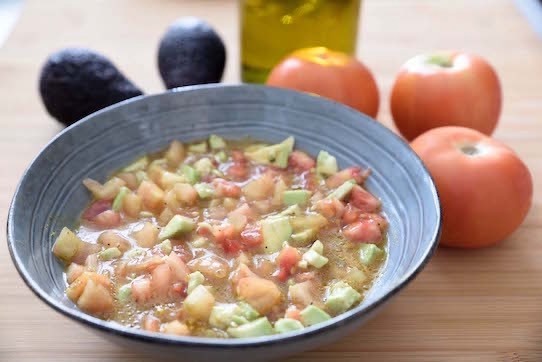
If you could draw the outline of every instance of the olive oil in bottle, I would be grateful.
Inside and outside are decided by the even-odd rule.
[[[265,82],[269,72],[281,59],[291,52],[300,48],[322,46],[349,54],[354,56],[356,49],[359,11],[361,6],[361,0],[240,0],[241,34],[241,68],[243,82],[260,83]]]

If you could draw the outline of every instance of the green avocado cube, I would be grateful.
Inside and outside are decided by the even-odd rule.
[[[359,293],[348,284],[342,281],[339,281],[331,286],[329,289],[329,294],[326,299],[325,304],[327,310],[334,314],[339,314],[344,312],[352,307],[353,305],[361,300],[361,294]]]
[[[315,229],[308,229],[292,234],[290,238],[291,242],[290,242],[292,246],[297,247],[301,247],[306,246],[310,243],[316,240],[317,236],[317,233]]]
[[[113,211],[119,211],[122,209],[123,201],[126,195],[132,191],[128,188],[124,186],[122,186],[119,190],[119,191],[112,204],[112,207]]]
[[[238,338],[254,337],[270,335],[274,334],[274,330],[273,327],[266,316],[236,327],[231,327],[227,329],[227,332],[230,336]]]
[[[205,279],[204,275],[201,272],[198,271],[191,273],[188,275],[188,279],[187,292],[188,294],[192,292],[195,288],[203,283]]]
[[[125,284],[118,289],[117,295],[117,299],[120,303],[124,304],[128,303],[131,299],[132,295],[132,289],[130,284]]]
[[[305,254],[304,252],[302,259],[306,261],[309,264],[319,269],[326,265],[327,264],[329,260],[325,257],[318,253],[313,250],[308,250]]]
[[[298,205],[291,205],[276,215],[277,216],[289,216],[298,215],[302,213],[302,211],[299,207]]]
[[[212,198],[214,196],[215,192],[214,188],[209,184],[205,183],[197,183],[193,186],[198,194],[199,198],[204,199]]]
[[[326,198],[327,199],[332,199],[334,198],[339,200],[343,200],[352,190],[356,184],[357,183],[353,180],[350,180],[346,181],[341,185],[330,193]]]
[[[196,183],[200,180],[200,176],[198,172],[196,169],[189,165],[184,164],[180,166],[180,171],[181,175],[183,175],[188,183],[192,184],[192,185]]]
[[[162,228],[159,234],[159,239],[162,240],[172,238],[181,234],[187,233],[193,231],[196,225],[196,223],[191,219],[187,217],[180,215],[175,215],[168,223],[164,228]]]
[[[317,173],[328,176],[334,174],[338,171],[338,167],[337,163],[336,158],[325,151],[321,150],[317,157],[317,165],[316,169]]]
[[[236,310],[237,306],[236,304],[218,304],[213,307],[209,319],[209,323],[212,327],[223,329],[228,327],[231,323]]]
[[[207,142],[203,142],[189,145],[188,147],[188,151],[194,153],[204,153],[208,151]]]
[[[261,221],[262,229],[262,233],[264,241],[264,249],[267,254],[271,254],[276,252],[282,249],[283,242],[288,241],[292,232],[288,217],[270,217],[265,219]]]
[[[200,159],[194,163],[194,168],[199,174],[200,175],[204,176],[210,174],[211,172],[214,168],[214,166],[212,162],[209,158],[202,158]]]
[[[245,152],[245,155],[250,159],[256,162],[263,164],[267,164],[275,166],[281,168],[286,168],[288,163],[288,158],[293,149],[294,142],[295,142],[293,137],[289,137],[281,143],[269,146],[263,147],[251,152]]]
[[[367,266],[371,266],[376,262],[382,259],[384,255],[384,251],[374,244],[370,244],[362,244],[360,248],[360,260],[363,265]]]
[[[286,205],[302,205],[307,203],[312,194],[312,192],[308,190],[288,190],[283,192],[283,203]]]
[[[226,162],[228,158],[225,152],[223,151],[219,151],[219,152],[215,154],[215,158],[216,158],[218,162]]]
[[[331,316],[321,309],[313,305],[309,305],[304,309],[300,312],[301,317],[301,321],[304,326],[308,327],[331,319]]]
[[[217,135],[213,134],[211,134],[209,138],[209,144],[211,149],[213,150],[222,149],[226,147],[226,143],[223,138]]]
[[[299,321],[294,319],[288,318],[281,318],[276,321],[274,325],[275,331],[278,333],[285,333],[293,331],[302,329],[304,328],[303,324]]]
[[[170,240],[169,239],[165,239],[167,240],[162,241],[158,246],[162,251],[165,255],[169,255],[172,251],[172,245]]]
[[[116,247],[111,247],[113,248],[108,248],[98,253],[98,255],[99,259],[103,261],[107,261],[118,258],[122,255],[122,252]]]

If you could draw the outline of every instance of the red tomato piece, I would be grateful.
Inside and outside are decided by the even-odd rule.
[[[242,244],[248,248],[258,246],[263,243],[263,239],[261,231],[261,227],[253,225],[247,225],[241,233],[241,240]]]
[[[351,203],[348,203],[345,208],[344,212],[342,216],[342,220],[343,224],[347,225],[359,220],[362,213],[358,208],[354,206],[353,207]]]
[[[241,188],[232,182],[227,181],[223,179],[216,179],[214,180],[213,181],[217,194],[220,197],[224,197],[239,198],[241,195]]]
[[[112,208],[112,202],[109,200],[99,200],[94,202],[83,212],[82,218],[86,220],[91,221],[99,214],[103,212]]]
[[[363,243],[378,243],[382,241],[382,232],[377,222],[371,219],[364,219],[348,225],[343,229],[343,233],[346,238],[354,242]]]
[[[316,163],[314,159],[310,156],[304,152],[300,151],[294,151],[289,155],[288,166],[293,169],[300,171],[308,171],[315,167]]]
[[[361,186],[357,185],[352,189],[350,196],[350,203],[359,209],[363,212],[368,212],[370,213],[375,211],[379,208],[381,204],[380,200],[379,200],[370,193],[362,188]]]
[[[285,281],[292,273],[293,269],[301,259],[301,254],[297,249],[293,247],[288,246],[283,248],[279,254],[277,258],[277,262],[279,266],[279,270],[277,276],[280,281]]]
[[[351,167],[344,169],[329,177],[326,181],[327,187],[334,188],[338,187],[348,180],[353,179],[359,184],[361,184],[366,180],[370,173],[370,170],[363,170],[359,167]]]
[[[93,223],[100,228],[104,229],[111,228],[118,226],[121,222],[121,217],[119,213],[111,210],[106,210],[96,216],[92,220]]]

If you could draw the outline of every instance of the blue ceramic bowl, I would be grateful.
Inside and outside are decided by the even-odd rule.
[[[26,171],[14,195],[8,218],[8,243],[14,264],[30,289],[47,304],[69,318],[119,341],[151,352],[181,356],[185,360],[249,360],[272,359],[314,348],[333,341],[356,329],[412,280],[426,264],[437,246],[441,220],[439,203],[434,183],[421,162],[406,143],[379,123],[354,110],[319,97],[261,86],[237,85],[208,85],[183,88],[162,94],[138,97],[112,106],[91,115],[63,131],[44,148]],[[62,265],[56,261],[51,252],[54,236],[64,226],[75,226],[81,211],[90,200],[81,182],[86,177],[103,180],[114,171],[138,156],[164,148],[173,139],[184,141],[206,138],[211,132],[233,139],[247,136],[272,142],[279,141],[290,135],[296,136],[296,147],[315,155],[321,148],[336,156],[340,166],[359,165],[371,168],[373,172],[366,186],[383,201],[383,209],[389,220],[389,257],[381,275],[361,305],[327,322],[297,332],[266,337],[227,340],[160,335],[123,327],[88,315],[78,310],[64,295],[65,285]]]

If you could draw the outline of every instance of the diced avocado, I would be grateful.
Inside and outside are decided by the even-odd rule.
[[[367,276],[364,271],[361,270],[355,267],[352,267],[346,274],[344,278],[344,281],[348,283],[351,286],[358,291],[363,289],[364,285],[367,280]]]
[[[215,299],[213,295],[206,287],[202,285],[197,285],[192,292],[188,294],[183,303],[183,308],[188,314],[189,318],[198,320],[203,321],[208,321],[210,315],[215,303]]]
[[[384,255],[384,251],[377,246],[373,244],[362,244],[360,248],[360,260],[363,265],[367,266],[371,266],[376,262],[382,259]]]
[[[304,328],[303,324],[299,321],[294,319],[288,318],[281,318],[276,321],[274,325],[274,328],[277,333],[285,333],[293,331],[302,329]]]
[[[214,150],[218,149],[222,149],[226,147],[226,143],[223,138],[217,135],[213,134],[211,134],[209,138],[209,142],[210,148]]]
[[[122,171],[127,172],[133,172],[145,170],[149,163],[148,157],[147,156],[143,156],[124,168],[123,167]]]
[[[208,240],[204,237],[199,237],[197,238],[191,242],[192,246],[195,248],[200,248],[206,245]]]
[[[345,182],[340,186],[331,192],[326,198],[327,199],[332,199],[334,198],[339,200],[343,200],[352,190],[356,183],[354,180],[349,180]]]
[[[338,171],[338,167],[337,162],[335,157],[331,155],[327,152],[322,150],[319,153],[317,157],[317,165],[316,169],[317,173],[328,176],[334,174]]]
[[[209,319],[209,323],[213,326],[219,328],[225,328],[234,324],[238,325],[245,324],[259,317],[259,313],[248,304],[244,302],[240,302],[236,304],[220,304],[214,306]]]
[[[202,142],[200,143],[192,144],[188,146],[188,151],[194,153],[206,153],[208,149],[207,144],[207,142]]]
[[[276,215],[274,216],[289,216],[298,215],[302,213],[302,211],[299,207],[298,205],[292,205],[288,207],[287,208]]]
[[[304,309],[300,312],[301,320],[302,324],[307,327],[323,322],[327,321],[327,320],[331,319],[331,316],[321,309],[313,305],[309,305]]]
[[[221,152],[216,153],[215,158],[220,162],[226,162],[228,158],[225,152],[223,151],[219,151]]]
[[[299,204],[302,205],[307,203],[312,194],[312,192],[308,190],[288,190],[283,192],[283,203],[286,205],[295,205]]]
[[[308,250],[307,252],[303,254],[303,260],[304,260],[309,264],[319,269],[320,268],[327,264],[329,260],[325,257],[320,254],[319,254],[313,250]]]
[[[200,179],[200,175],[199,174],[194,168],[189,165],[183,164],[180,168],[180,172],[185,178],[186,182],[187,182],[193,185],[193,184],[197,183]]]
[[[199,198],[204,199],[212,198],[214,196],[215,192],[214,188],[209,184],[205,183],[195,183],[194,187],[198,194]]]
[[[339,281],[332,285],[329,290],[329,294],[326,299],[325,304],[327,310],[334,314],[338,314],[344,312],[349,309],[357,302],[361,301],[361,294],[359,293],[348,284],[343,281]]]
[[[119,211],[121,210],[124,198],[131,190],[128,188],[124,186],[122,186],[119,191],[113,202],[112,207],[113,211]]]
[[[227,328],[231,324],[233,316],[234,316],[237,305],[233,304],[218,304],[220,305],[215,305],[212,309],[209,319],[209,324],[214,327],[222,329]]]
[[[117,299],[119,302],[124,304],[129,302],[131,300],[132,294],[132,289],[130,284],[125,284],[118,289],[117,295]]]
[[[273,217],[262,220],[262,233],[264,241],[264,248],[266,253],[271,254],[281,250],[283,242],[288,240],[292,232],[292,229],[289,222],[288,217]]]
[[[163,240],[177,236],[180,234],[191,232],[195,228],[196,224],[193,220],[187,217],[180,215],[175,215],[168,223],[165,227],[162,228],[159,234],[159,240]]]
[[[214,166],[212,162],[209,158],[202,158],[200,159],[194,163],[194,168],[200,175],[204,176],[209,174],[214,168]]]
[[[83,242],[79,237],[68,228],[64,227],[61,231],[55,242],[53,246],[53,254],[60,259],[66,262],[70,262]]]
[[[318,240],[316,240],[308,251],[303,254],[302,259],[306,261],[309,264],[317,268],[321,268],[328,263],[328,259],[322,255],[324,250],[323,249],[323,244]]]
[[[144,248],[138,247],[134,247],[126,252],[124,255],[125,257],[130,259],[132,258],[136,258],[144,254],[145,254],[146,250]]]
[[[233,337],[241,338],[262,336],[275,334],[273,328],[267,317],[262,317],[251,322],[241,325],[237,327],[231,327],[227,329],[228,334]]]
[[[281,143],[269,146],[263,147],[251,152],[245,152],[245,155],[250,159],[256,162],[263,164],[268,164],[273,165],[280,168],[286,168],[288,163],[288,158],[293,149],[294,141],[294,137],[289,137]]]
[[[103,261],[106,261],[118,258],[122,255],[122,252],[116,247],[112,247],[104,250],[98,253],[98,257]]]
[[[299,247],[305,246],[312,242],[316,239],[317,235],[317,234],[316,230],[312,229],[307,229],[300,232],[292,234],[290,238],[291,242],[290,242],[292,246]]]
[[[165,255],[169,255],[172,251],[172,245],[170,240],[169,239],[165,239],[167,240],[162,241],[158,246],[162,251]]]
[[[237,303],[237,305],[236,314],[237,314],[245,318],[250,321],[255,319],[259,317],[260,315],[251,305],[245,302],[242,301]]]
[[[137,182],[139,184],[144,181],[147,180],[149,180],[148,176],[146,172],[141,170],[142,171],[138,171],[135,173]]]
[[[324,250],[324,246],[320,240],[316,240],[311,247],[310,250],[312,250],[319,254],[323,255]]]
[[[187,292],[188,294],[192,292],[195,288],[203,283],[205,279],[204,275],[201,272],[198,271],[191,273],[188,275],[188,279]]]

